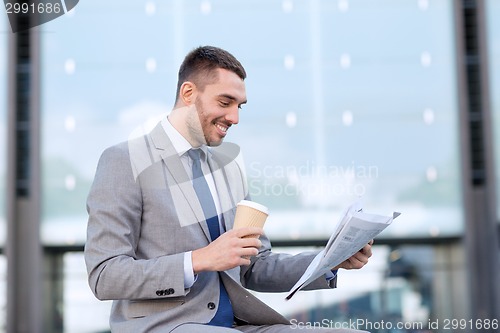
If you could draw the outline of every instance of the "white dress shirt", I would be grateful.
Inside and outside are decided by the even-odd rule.
[[[175,129],[166,117],[161,123],[163,128],[170,139],[174,148],[178,154],[183,165],[188,175],[193,179],[192,166],[193,162],[186,152],[194,147]],[[220,222],[221,220],[221,207],[214,180],[210,170],[207,159],[209,149],[205,144],[199,148],[204,152],[200,156],[201,168],[206,180],[213,198],[217,213],[219,217],[219,226],[222,234],[224,231]],[[185,253],[184,260],[184,276],[185,288],[189,288],[194,284],[195,280],[192,264],[192,251],[190,251]]]

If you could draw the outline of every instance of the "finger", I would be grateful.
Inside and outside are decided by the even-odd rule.
[[[368,257],[371,257],[372,255],[372,250],[371,245],[367,244],[369,245],[365,245],[359,252],[363,253],[364,254]]]
[[[374,239],[373,239],[369,241],[368,245],[373,245],[374,243]]]
[[[251,262],[250,257],[251,256],[245,256],[243,257],[242,257],[240,262],[240,266],[246,266],[250,265]]]
[[[365,260],[362,259],[364,258],[358,258],[354,256],[348,259],[351,267],[351,269],[358,269],[364,267],[368,261],[367,259]]]
[[[350,263],[355,264],[363,262],[364,259],[362,254],[358,252],[356,254],[349,258]]]
[[[355,268],[357,261],[356,259],[351,257],[352,258],[347,259],[342,265],[344,269],[349,269],[347,270],[353,269]]]
[[[262,246],[262,242],[257,238],[241,238],[239,245],[244,248],[250,247],[258,249]]]
[[[258,250],[254,247],[245,247],[247,248],[242,248],[240,252],[239,253],[241,257],[245,257],[254,256],[258,255]]]
[[[353,259],[353,262],[359,262],[365,264],[368,262],[369,258],[368,256],[361,252],[359,252],[355,254],[349,259]]]
[[[246,236],[253,235],[257,235],[259,236],[263,234],[263,230],[262,228],[254,227],[243,227],[245,228],[234,229],[237,237],[242,238]]]

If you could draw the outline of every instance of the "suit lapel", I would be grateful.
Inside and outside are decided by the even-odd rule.
[[[176,210],[183,210],[190,209],[195,216],[196,220],[192,220],[188,221],[180,219],[181,226],[185,226],[193,223],[198,222],[208,240],[210,241],[210,235],[203,211],[200,203],[195,192],[191,181],[177,152],[174,148],[169,137],[166,134],[160,122],[151,132],[150,136],[154,146],[173,178],[175,183],[168,185],[171,192]],[[187,201],[188,205],[185,204]]]
[[[242,321],[256,325],[271,325],[280,324],[289,325],[290,321],[260,300],[247,290],[241,286],[238,279],[238,275],[221,272],[220,276],[228,293],[233,305],[234,316]]]

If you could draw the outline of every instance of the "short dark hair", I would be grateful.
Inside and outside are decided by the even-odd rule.
[[[235,73],[243,80],[246,78],[246,73],[244,68],[240,62],[230,53],[220,48],[212,46],[200,46],[187,54],[179,70],[176,97],[176,102],[179,97],[180,89],[183,83],[187,81],[191,81],[196,84],[199,89],[203,90],[207,84],[215,82],[218,78],[216,70],[219,68],[228,70]]]

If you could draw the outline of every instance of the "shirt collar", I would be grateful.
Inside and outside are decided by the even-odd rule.
[[[163,128],[170,139],[175,150],[181,158],[188,150],[193,149],[193,148],[187,140],[181,135],[177,129],[175,129],[166,116],[161,122]],[[202,160],[206,162],[208,152],[208,148],[205,144],[199,147],[203,152],[201,155]]]

